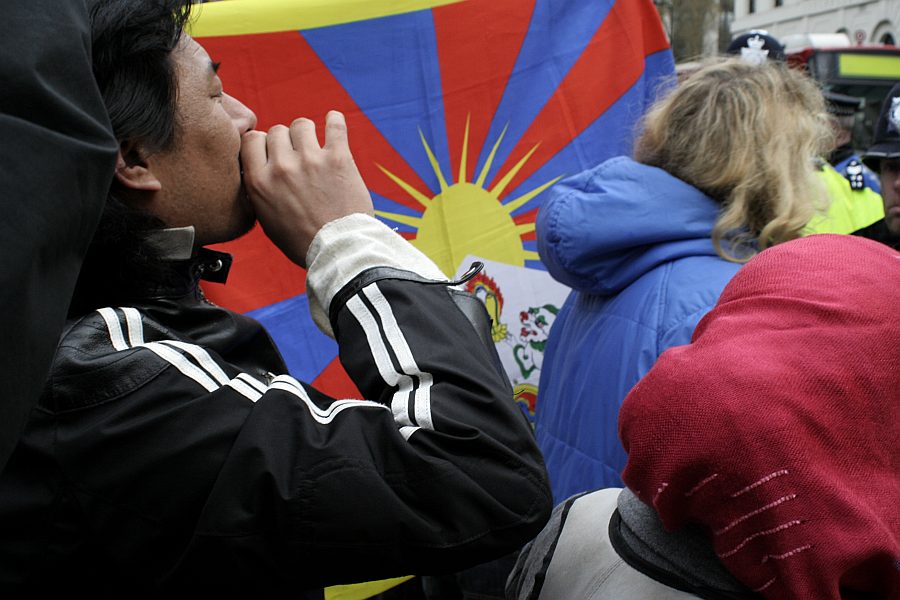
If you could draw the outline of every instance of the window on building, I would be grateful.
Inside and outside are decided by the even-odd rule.
[[[774,6],[777,7],[781,7],[783,4],[783,0],[775,0],[774,2]]]
[[[756,4],[755,0],[748,0],[748,13],[754,13],[756,9]]]

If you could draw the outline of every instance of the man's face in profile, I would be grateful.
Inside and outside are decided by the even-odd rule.
[[[196,244],[203,245],[227,241],[246,233],[255,223],[254,211],[242,184],[239,157],[241,134],[256,127],[256,115],[238,100],[224,93],[221,82],[216,72],[218,67],[199,44],[185,34],[172,54],[177,80],[176,130],[174,147],[151,158],[151,168],[161,185],[150,210],[171,227],[194,225],[196,232]]]
[[[894,235],[900,236],[900,157],[883,159],[880,162],[880,177],[885,213],[885,222],[889,231]]]

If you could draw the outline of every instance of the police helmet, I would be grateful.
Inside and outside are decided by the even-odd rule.
[[[838,93],[825,90],[824,95],[828,112],[836,117],[852,116],[862,109],[863,99],[858,97]]]
[[[884,158],[900,158],[900,83],[896,83],[885,99],[878,119],[875,126],[873,143],[864,154],[863,161],[868,167],[878,173],[880,165],[880,160]]]
[[[744,60],[753,64],[763,64],[766,59],[784,62],[785,58],[784,46],[775,38],[763,30],[752,30],[734,38],[726,49],[726,53],[741,56]]]

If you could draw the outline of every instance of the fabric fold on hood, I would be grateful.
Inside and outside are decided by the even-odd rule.
[[[578,291],[603,295],[617,293],[646,273],[663,263],[687,256],[716,255],[711,239],[711,232],[720,210],[719,204],[695,188],[660,169],[641,164],[626,156],[619,156],[558,183],[552,189],[537,217],[538,247],[541,258],[554,278]]]

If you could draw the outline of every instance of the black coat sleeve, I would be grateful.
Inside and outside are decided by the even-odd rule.
[[[0,469],[1,471],[42,388],[64,320],[80,265],[102,209],[113,171],[116,146],[91,68],[88,20],[84,1],[30,0],[26,2],[4,2],[0,27],[0,245],[0,330],[4,339],[0,347],[0,386],[5,390],[0,405]]]
[[[205,588],[290,590],[413,574],[450,572],[501,556],[520,547],[541,529],[552,507],[543,462],[528,423],[514,401],[489,335],[487,314],[475,298],[401,272],[376,269],[356,277],[332,302],[332,323],[339,345],[341,361],[367,400],[331,398],[285,374],[271,374],[268,381],[234,366],[215,353],[148,321],[135,309],[104,309],[83,319],[61,343],[45,414],[32,425],[32,440],[53,440],[52,454],[70,488],[79,529],[91,534],[76,536],[75,544],[96,540],[104,559],[94,556],[78,572],[87,582],[102,577],[114,588],[170,589]],[[26,544],[32,529],[21,517],[21,538]],[[103,564],[102,575],[86,571]],[[75,528],[60,522],[63,534]],[[111,572],[123,579],[111,583]]]
[[[552,507],[542,460],[504,374],[498,368],[493,344],[486,345],[445,288],[402,279],[383,279],[364,284],[332,313],[342,363],[370,403],[334,400],[282,378],[255,404],[221,473],[200,521],[192,555],[205,564],[213,546],[233,557],[259,550],[259,562],[282,565],[280,577],[302,572],[305,581],[323,585],[396,576],[450,571],[491,559],[518,548],[540,530]],[[235,490],[244,490],[240,508],[235,506]],[[223,544],[226,531],[232,536]]]

